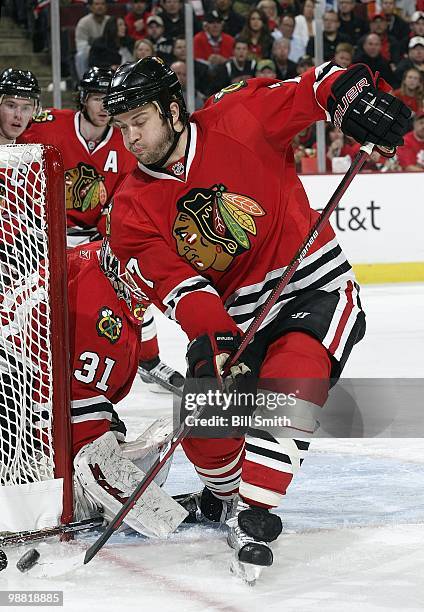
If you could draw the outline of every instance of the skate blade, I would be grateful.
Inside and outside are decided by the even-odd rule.
[[[262,571],[263,567],[256,565],[244,563],[235,558],[232,561],[230,565],[230,573],[238,577],[249,586],[254,586]]]

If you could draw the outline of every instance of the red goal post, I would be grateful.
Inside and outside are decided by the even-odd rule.
[[[72,518],[72,466],[70,412],[69,340],[67,311],[66,234],[64,170],[60,153],[55,147],[34,144],[0,146],[0,521],[0,532],[39,529],[69,522]]]

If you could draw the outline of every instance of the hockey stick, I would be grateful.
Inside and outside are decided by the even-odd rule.
[[[257,317],[251,323],[244,336],[240,347],[235,354],[230,357],[228,365],[225,369],[224,375],[237,360],[240,356],[290,280],[298,267],[305,257],[355,176],[356,176],[372,152],[374,145],[367,142],[361,149],[314,225],[291,262],[282,275],[279,282],[267,299]],[[49,564],[38,564],[40,569],[44,567],[43,573],[39,574],[45,577],[58,575],[58,571],[65,573],[90,562],[106,543],[115,531],[122,523],[127,515],[180,443],[187,435],[191,428],[184,420],[165,446],[149,471],[141,481],[100,537],[83,553],[65,563],[61,563],[60,568],[54,562]],[[196,422],[207,406],[199,406],[191,413],[191,422]]]
[[[159,377],[154,375],[149,371],[144,368],[140,365],[138,367],[138,373],[141,379],[147,379],[150,383],[154,383],[160,386],[174,394],[182,398],[183,393],[182,389],[181,389]]]
[[[14,546],[44,539],[58,535],[67,534],[72,534],[84,530],[95,529],[102,526],[105,518],[100,516],[92,518],[74,522],[49,528],[45,528],[36,530],[30,530],[2,535],[0,533],[0,547]]]

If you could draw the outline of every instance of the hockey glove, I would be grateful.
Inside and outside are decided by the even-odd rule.
[[[379,88],[384,88],[385,82],[378,77],[378,72],[375,77],[365,64],[359,64],[351,67],[334,82],[331,89],[331,95],[328,100],[327,107],[335,126],[341,129],[347,135],[352,137],[361,144],[368,142],[375,143],[378,147],[393,148],[403,144],[403,137],[409,129],[409,122],[411,115],[411,111],[402,101],[383,91],[379,91]]]
[[[194,340],[189,344],[186,357],[190,376],[194,378],[216,378],[221,385],[223,383],[222,374],[229,356],[237,350],[241,342],[241,336],[239,333],[225,332],[216,332],[213,336],[207,335],[200,336]],[[250,375],[251,373],[249,366],[242,362],[238,362],[230,368],[229,378],[235,380],[240,376]]]

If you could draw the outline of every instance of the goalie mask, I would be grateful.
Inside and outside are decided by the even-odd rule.
[[[132,322],[138,325],[142,323],[145,311],[150,304],[150,299],[140,288],[133,278],[130,272],[126,269],[122,269],[122,265],[111,249],[108,239],[104,237],[99,254],[99,261],[101,269],[112,285],[116,293],[125,314]]]

